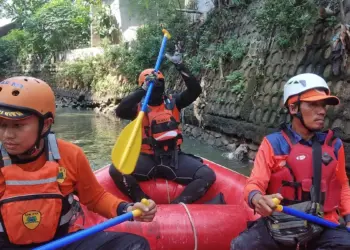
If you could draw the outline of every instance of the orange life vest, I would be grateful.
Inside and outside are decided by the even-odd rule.
[[[290,136],[286,130],[281,132],[290,147],[290,152],[284,166],[276,172],[272,173],[268,187],[267,193],[271,194],[276,193],[281,193],[284,198],[283,202],[287,202],[286,205],[303,201],[310,200],[310,193],[312,184],[313,170],[312,147],[300,144],[301,143],[292,143],[291,134]],[[320,186],[321,190],[321,202],[324,206],[323,209],[325,213],[333,211],[339,207],[341,194],[341,184],[336,175],[336,169],[338,162],[334,152],[334,145],[335,141],[333,135],[335,134],[330,129],[322,146],[322,173]]]
[[[12,163],[10,157],[4,148],[0,143],[3,165],[0,169],[4,178],[6,187],[4,193],[0,199],[0,232],[11,244],[20,245],[27,245],[46,242],[58,237],[65,235],[68,231],[71,220],[75,214],[74,209],[74,199],[72,194],[64,197],[60,189],[60,185],[58,181],[59,173],[59,166],[58,161],[60,157],[58,150],[56,139],[54,134],[49,134],[45,140],[45,149],[48,160],[44,166],[37,171],[29,172]]]
[[[182,132],[180,126],[180,113],[175,104],[175,99],[168,97],[170,98],[165,98],[164,102],[158,106],[149,106],[145,115],[142,122],[142,143],[141,152],[148,154],[154,154],[154,147],[161,145],[166,152],[173,142],[175,146],[179,146],[183,143],[182,136]],[[141,110],[142,102],[139,106],[139,110]]]

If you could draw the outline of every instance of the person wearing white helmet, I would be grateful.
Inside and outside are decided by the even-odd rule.
[[[312,136],[312,132],[317,131],[323,128],[325,115],[325,110],[321,110],[321,114],[314,114],[317,118],[316,121],[312,120],[314,117],[309,116],[307,112],[316,104],[323,104],[320,106],[331,105],[339,105],[339,99],[334,96],[330,96],[330,90],[327,84],[323,78],[317,75],[310,73],[304,73],[296,76],[292,78],[285,84],[284,89],[284,99],[283,97],[284,104],[287,108],[291,107],[290,114],[294,117],[296,117],[295,122],[296,124],[299,120],[301,124],[307,130],[308,136]],[[304,102],[305,109],[304,107],[305,119],[302,114],[301,107],[301,102]]]
[[[306,72],[293,77],[285,83],[283,103],[292,117],[291,124],[283,124],[280,131],[267,135],[263,140],[257,153],[252,172],[244,189],[244,197],[248,204],[261,218],[249,224],[248,228],[231,242],[231,250],[244,250],[257,249],[261,250],[286,249],[350,249],[350,238],[347,231],[325,228],[279,212],[275,212],[276,205],[272,199],[278,198],[283,206],[289,206],[307,213],[322,217],[327,220],[338,223],[342,226],[350,226],[350,191],[348,178],[346,174],[344,149],[342,141],[334,135],[334,131],[330,130],[323,132],[327,105],[338,105],[340,102],[338,98],[330,94],[330,90],[325,80],[320,76]]]

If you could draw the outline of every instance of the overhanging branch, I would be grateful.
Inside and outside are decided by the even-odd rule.
[[[197,11],[199,10],[189,9],[181,9],[177,8],[176,11],[184,12],[188,13],[203,14],[203,12]]]

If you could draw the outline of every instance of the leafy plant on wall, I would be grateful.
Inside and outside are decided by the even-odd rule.
[[[272,35],[276,35],[277,42],[282,48],[286,48],[294,44],[314,25],[318,17],[318,9],[314,2],[309,0],[287,0],[283,1],[279,0],[265,0],[263,3],[262,8],[259,8],[256,13],[256,23],[261,32],[267,37]]]

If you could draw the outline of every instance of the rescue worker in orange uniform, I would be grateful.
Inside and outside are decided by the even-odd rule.
[[[249,225],[247,230],[231,242],[231,250],[250,250],[257,249],[261,250],[288,249],[350,249],[350,240],[349,233],[345,230],[325,228],[316,224],[308,223],[298,218],[273,211],[276,207],[271,198],[278,198],[283,204],[337,223],[342,222],[342,225],[350,226],[350,190],[345,168],[344,146],[341,140],[335,136],[332,130],[321,132],[324,127],[327,105],[339,105],[339,98],[330,95],[330,90],[324,79],[317,75],[309,73],[304,73],[291,78],[284,86],[284,104],[292,118],[291,124],[282,126],[281,131],[269,135],[264,138],[256,156],[253,169],[244,190],[244,196],[249,205],[262,217]]]
[[[81,211],[79,202],[86,205],[88,209],[107,218],[111,218],[137,208],[143,211],[142,216],[134,219],[142,221],[152,221],[156,212],[156,205],[151,199],[148,206],[138,203],[127,203],[107,192],[99,185],[86,157],[81,148],[69,142],[55,138],[55,134],[49,131],[55,119],[55,96],[49,85],[42,80],[30,77],[19,76],[0,81],[0,147],[1,151],[0,164],[0,249],[30,249],[66,235],[81,229],[74,222]],[[81,240],[73,243],[63,248],[67,250],[104,249],[150,249],[148,242],[142,237],[128,233],[106,232],[100,232]],[[79,201],[75,200],[74,194],[78,195]]]
[[[183,185],[187,185],[183,192],[178,197],[171,201],[171,203],[192,203],[202,197],[214,182],[216,178],[214,171],[204,164],[201,159],[189,154],[182,152],[180,148],[183,140],[180,126],[180,113],[181,109],[186,107],[196,100],[201,93],[201,86],[195,77],[187,70],[182,62],[181,48],[177,47],[177,50],[173,56],[166,54],[167,58],[174,63],[176,68],[180,73],[185,83],[187,89],[180,93],[172,96],[165,96],[165,77],[159,70],[156,74],[153,69],[147,69],[141,72],[138,81],[140,87],[131,94],[123,99],[116,109],[116,114],[119,118],[132,120],[136,118],[142,106],[142,102],[148,88],[148,84],[150,80],[155,80],[155,84],[152,91],[148,105],[148,109],[143,120],[143,138],[141,152],[134,172],[130,175],[122,175],[111,163],[110,170],[110,174],[118,188],[127,195],[134,201],[139,201],[144,197],[148,197],[139,186],[138,181],[144,181],[159,177],[174,181]]]

